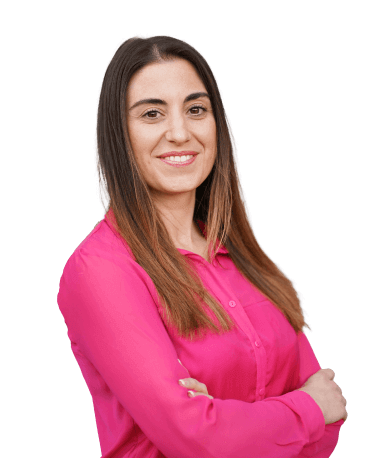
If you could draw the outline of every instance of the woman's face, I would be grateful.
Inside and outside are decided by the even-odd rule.
[[[128,116],[127,120],[128,132],[136,161],[153,195],[160,197],[167,195],[182,193],[195,193],[196,188],[207,178],[213,166],[216,155],[216,125],[209,97],[205,95],[206,90],[193,65],[184,59],[178,59],[163,63],[151,63],[134,74],[128,86],[127,97]],[[183,153],[182,162],[177,162],[176,153]],[[172,157],[160,159],[166,153],[172,153]]]

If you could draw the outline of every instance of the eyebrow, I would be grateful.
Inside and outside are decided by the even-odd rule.
[[[140,100],[133,104],[129,110],[129,111],[140,105],[145,104],[150,104],[167,105],[167,102],[161,99],[151,98],[147,98],[149,99],[144,99]],[[201,97],[206,97],[210,99],[209,95],[205,92],[197,92],[189,95],[184,99],[184,103],[197,99]]]

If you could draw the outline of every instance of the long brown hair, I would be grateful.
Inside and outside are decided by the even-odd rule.
[[[192,264],[175,247],[154,205],[147,185],[136,163],[127,130],[127,91],[130,80],[137,71],[150,63],[179,58],[189,61],[196,69],[210,97],[217,130],[217,156],[210,174],[196,190],[196,199],[193,219],[205,222],[207,247],[211,261],[217,253],[216,248],[223,244],[240,273],[254,285],[277,307],[282,311],[296,332],[306,325],[298,296],[291,282],[262,250],[256,240],[247,217],[233,155],[233,150],[228,123],[217,84],[210,68],[204,58],[192,47],[183,41],[167,36],[156,36],[145,39],[134,37],[124,42],[117,50],[106,71],[102,86],[98,108],[97,129],[98,163],[99,183],[103,181],[110,199],[109,208],[114,214],[117,231],[126,242],[137,262],[148,274],[154,283],[160,297],[162,317],[177,328],[179,334],[192,340],[200,338],[209,330],[219,333],[230,331],[235,324],[224,308],[206,290]]]

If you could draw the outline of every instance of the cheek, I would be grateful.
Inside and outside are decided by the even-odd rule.
[[[143,147],[144,137],[141,133],[141,130],[137,128],[132,127],[131,129],[129,126],[128,130],[129,138],[130,138],[130,142],[135,153],[136,151],[137,150],[141,150]]]
[[[195,132],[196,139],[203,145],[208,155],[215,155],[217,146],[216,126],[214,120],[213,122],[207,123],[200,125],[198,129]]]
[[[128,132],[133,152],[138,164],[142,167],[148,167],[150,163],[151,157],[152,148],[154,147],[154,143],[149,133],[148,129],[142,129],[141,126],[128,127]]]
[[[214,120],[213,123],[210,125],[208,127],[205,133],[206,135],[207,140],[208,144],[214,150],[216,150],[217,143],[216,126]]]

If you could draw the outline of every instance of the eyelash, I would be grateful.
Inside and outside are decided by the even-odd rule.
[[[195,105],[191,107],[190,107],[189,111],[190,110],[194,108],[201,108],[205,113],[207,110],[204,106],[200,105]],[[153,112],[160,113],[159,111],[154,109],[150,109],[141,116],[143,117],[147,117],[146,115]],[[148,119],[159,119],[157,118],[149,118],[148,116]],[[193,116],[200,116],[200,114],[197,114]]]

